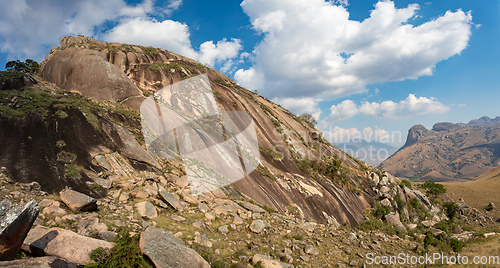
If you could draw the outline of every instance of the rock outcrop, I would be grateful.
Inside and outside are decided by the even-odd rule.
[[[15,71],[0,71],[0,90],[13,90],[11,89],[19,90],[25,87],[29,87],[34,85],[38,83],[37,82],[33,77],[28,74],[23,73]]]
[[[50,256],[45,257],[31,258],[0,262],[0,267],[3,268],[28,268],[26,267],[33,268],[78,268],[79,266],[75,264],[56,257]]]
[[[106,44],[89,38],[79,36],[62,38],[60,47],[54,48],[41,65],[44,79],[55,84],[56,88],[46,89],[58,98],[39,108],[47,117],[4,118],[0,116],[0,127],[10,129],[9,133],[0,131],[0,141],[10,142],[14,145],[0,153],[0,165],[5,165],[19,182],[28,178],[39,180],[43,190],[49,192],[60,191],[65,186],[94,197],[105,194],[105,190],[96,191],[99,187],[90,188],[96,176],[105,179],[117,176],[126,178],[141,170],[166,173],[174,170],[173,176],[181,178],[187,174],[182,163],[173,165],[178,160],[153,158],[144,149],[141,130],[141,120],[137,113],[145,97],[175,83],[205,73],[217,106],[222,111],[237,111],[249,114],[254,126],[259,147],[257,168],[221,190],[213,191],[213,195],[250,199],[273,210],[291,213],[297,212],[302,218],[338,225],[354,225],[363,221],[363,211],[373,203],[373,192],[367,185],[366,166],[331,145],[322,138],[320,132],[311,125],[303,122],[290,112],[262,97],[239,86],[228,77],[193,60],[162,49],[120,44]],[[77,91],[86,97],[102,102],[90,101],[83,97],[79,98],[67,92],[60,94],[57,87],[72,91]],[[65,159],[57,156],[63,151],[77,156],[73,163],[64,163]],[[40,162],[30,166],[21,160],[32,158]],[[202,141],[208,130],[200,129],[196,134]],[[186,187],[185,180],[174,180],[182,188]],[[123,193],[122,202],[134,197]],[[62,139],[67,147],[61,148],[56,146]],[[116,101],[122,102],[136,111],[129,110]],[[29,156],[25,155],[28,151],[39,155]],[[202,102],[192,104],[202,106]],[[40,176],[48,173],[47,178]],[[175,204],[178,210],[183,208]]]
[[[21,247],[33,223],[37,217],[39,212],[39,207],[36,201],[31,201],[26,204],[19,204],[13,207],[12,206],[10,201],[0,202],[0,261],[9,260],[13,259]]]
[[[46,255],[55,256],[69,261],[76,264],[85,265],[93,262],[90,257],[92,251],[100,247],[107,249],[112,248],[114,244],[109,242],[88,237],[83,236],[71,231],[60,228],[49,228],[38,226],[30,231],[23,244],[23,250],[30,252],[33,256],[41,256]]]
[[[97,209],[97,205],[96,204],[97,200],[96,199],[76,191],[67,189],[60,192],[60,196],[61,200],[62,201],[72,210],[78,212],[92,211]]]
[[[186,247],[183,241],[175,236],[170,232],[154,227],[148,227],[142,234],[141,232],[140,245],[141,251],[150,258],[157,268],[167,267],[180,268],[184,267],[209,268],[210,264],[205,260],[195,251],[190,248]]]
[[[81,49],[73,47],[69,47],[52,56],[45,64],[43,71],[44,79],[52,83],[65,90],[79,92],[90,98],[97,99],[106,99],[116,101],[121,101],[133,97],[142,96],[141,92],[119,68],[108,62],[104,55],[100,52],[88,49]]]

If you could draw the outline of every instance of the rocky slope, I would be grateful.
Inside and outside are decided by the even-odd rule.
[[[500,155],[500,117],[493,119],[483,116],[480,120],[471,120],[468,124],[436,123],[431,130],[427,130],[424,126],[420,125],[413,126],[409,131],[405,145],[389,158],[378,166],[396,176],[424,180],[431,179],[435,181],[454,181],[474,178],[499,165]]]
[[[1,101],[4,112],[0,118],[0,143],[5,147],[0,153],[0,165],[4,166],[14,180],[25,183],[37,181],[45,192],[58,192],[67,186],[95,197],[102,197],[106,191],[97,191],[89,187],[98,179],[107,179],[113,176],[129,177],[140,171],[146,171],[175,180],[185,180],[186,168],[180,160],[159,158],[147,152],[141,129],[141,118],[139,112],[142,103],[152,94],[165,87],[201,74],[207,74],[218,108],[223,111],[243,111],[250,115],[255,126],[259,152],[259,166],[241,179],[223,189],[225,195],[252,200],[277,211],[298,210],[302,218],[324,222],[333,222],[338,225],[355,225],[363,220],[362,212],[373,203],[375,194],[368,184],[366,165],[350,157],[321,138],[321,133],[310,124],[300,119],[286,110],[262,97],[239,86],[225,75],[182,56],[160,49],[114,43],[109,44],[80,36],[61,38],[61,46],[53,48],[42,64],[41,77],[31,91],[2,91]]]
[[[393,255],[399,253],[423,255],[423,241],[426,232],[431,232],[436,238],[443,239],[443,231],[432,226],[445,222],[446,216],[419,190],[397,185],[394,177],[375,173],[369,179],[380,200],[376,205],[389,208],[382,214],[375,217],[379,208],[365,211],[365,222],[356,229],[346,226],[336,227],[332,224],[324,224],[301,219],[298,209],[287,213],[276,212],[269,209],[241,199],[204,195],[192,196],[183,182],[172,183],[152,172],[143,171],[130,178],[115,177],[111,183],[97,182],[110,191],[106,197],[96,200],[72,190],[65,190],[53,195],[48,195],[42,191],[37,183],[17,183],[0,171],[0,194],[9,202],[15,203],[27,200],[36,200],[42,209],[22,245],[22,259],[4,262],[0,262],[0,267],[75,267],[92,263],[91,253],[100,247],[107,249],[121,243],[123,227],[133,235],[140,235],[139,243],[128,244],[127,250],[140,249],[154,267],[323,267],[330,265],[360,267],[369,260],[367,256]],[[494,220],[463,205],[463,217],[470,225],[474,222],[484,224],[490,229]],[[464,241],[470,240],[475,232],[467,231],[454,231],[450,235]],[[427,253],[442,252],[440,248],[434,248]],[[130,256],[131,252],[122,252],[118,256]],[[0,223],[2,223],[2,212],[0,210]],[[380,221],[381,215],[385,222]]]
[[[31,200],[37,201],[41,210],[21,246],[23,259],[0,263],[0,267],[75,267],[88,264],[92,267],[116,267],[103,264],[110,259],[122,264],[132,256],[147,267],[279,267],[364,266],[368,252],[378,255],[393,255],[401,252],[422,254],[422,244],[426,233],[442,241],[435,246],[450,242],[451,236],[436,227],[447,220],[440,206],[432,203],[425,194],[386,172],[376,169],[348,156],[322,139],[318,130],[272,102],[240,87],[224,75],[186,58],[164,50],[130,45],[108,44],[84,37],[64,37],[42,64],[42,77],[34,75],[35,84],[29,88],[0,90],[0,142],[4,149],[0,151],[0,226],[11,224],[11,204],[22,207]],[[188,167],[184,158],[166,159],[148,151],[148,140],[142,136],[143,121],[138,111],[147,98],[165,87],[191,78],[203,73],[207,74],[218,108],[224,111],[242,111],[250,114],[255,125],[259,147],[259,166],[242,179],[220,189],[195,195],[186,172]],[[6,248],[17,246],[21,239],[15,234],[1,231],[1,260]],[[209,124],[194,122],[206,127],[197,131],[203,138],[219,121],[213,120]],[[472,232],[459,230],[454,235],[464,241],[471,238]],[[199,103],[192,103],[185,110],[194,111],[208,99],[201,98]],[[247,158],[240,156],[242,166]]]

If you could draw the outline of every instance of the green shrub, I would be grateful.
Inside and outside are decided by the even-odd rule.
[[[65,164],[65,177],[72,179],[77,180],[81,179],[82,177],[81,173],[82,171],[80,167],[74,164]]]
[[[447,217],[448,217],[450,222],[452,222],[459,208],[459,206],[454,202],[445,202],[443,205],[444,211]]]
[[[68,116],[68,115],[65,111],[61,110],[57,110],[54,114],[56,114],[54,115],[61,119],[67,118]]]
[[[488,211],[490,211],[494,209],[494,208],[491,203],[489,204],[484,208]]]
[[[92,183],[90,187],[92,189],[98,191],[104,190],[105,188],[101,185],[96,183]]]
[[[292,237],[290,238],[301,241],[303,240],[303,237],[300,235],[292,235]]]
[[[443,220],[441,221],[440,221],[433,226],[435,228],[443,231],[447,233],[449,233],[451,228],[449,227],[451,227],[448,221]]]
[[[431,232],[427,232],[425,237],[424,240],[424,248],[427,249],[428,249],[428,247],[434,243],[434,238]]]
[[[369,219],[369,220],[362,222],[358,225],[358,228],[366,232],[371,231],[377,230],[381,230],[383,228],[384,224],[384,223],[382,220],[378,219]]]
[[[400,183],[399,185],[402,187],[405,186],[410,189],[412,189],[412,187],[411,182],[405,179],[403,179]]]
[[[394,199],[396,202],[397,208],[399,212],[402,212],[404,207],[406,206],[406,203],[402,201],[401,197],[399,193],[399,191],[394,198]]]
[[[425,189],[427,194],[433,197],[437,197],[438,195],[446,193],[446,190],[443,185],[433,182],[435,181],[429,180],[428,180],[421,186]]]
[[[126,228],[120,227],[118,230],[118,234],[115,239],[116,245],[108,251],[101,248],[92,251],[91,258],[97,262],[84,266],[88,268],[109,267],[123,268],[128,267],[150,268],[154,266],[144,259],[139,247],[139,236],[138,234],[132,237],[130,236],[129,232]]]
[[[57,157],[57,161],[59,161],[66,164],[69,164],[75,161],[77,157],[77,155],[73,153],[72,153],[62,150],[62,151],[58,153]]]
[[[457,239],[453,238],[450,241],[450,245],[453,251],[456,252],[461,252],[464,245],[465,244],[461,241]]]
[[[151,47],[147,47],[142,50],[142,51],[144,54],[151,55],[155,55],[159,54],[158,50],[155,48]]]
[[[373,214],[375,218],[380,219],[384,216],[390,213],[390,207],[388,206],[384,206],[378,203],[377,203],[374,208],[374,210]]]

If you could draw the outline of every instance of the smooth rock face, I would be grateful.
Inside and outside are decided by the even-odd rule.
[[[11,208],[10,202],[2,202],[0,210],[0,261],[13,259],[21,247],[24,240],[38,215],[40,209],[36,201],[32,200],[25,205],[23,204],[19,204]]]
[[[186,267],[201,268],[209,268],[210,264],[206,261],[195,251],[185,246],[184,242],[180,239],[176,237],[171,233],[162,229],[150,226],[141,234],[140,241],[140,248],[143,253],[149,257],[157,268],[163,267],[182,268]]]
[[[26,267],[33,268],[79,268],[76,264],[68,262],[59,258],[51,256],[47,256],[45,257],[31,258],[21,259],[10,261],[0,262],[0,267],[3,268],[28,268]]]
[[[44,79],[55,84],[64,90],[73,91],[77,91],[90,98],[99,99],[107,99],[115,101],[119,101],[134,96],[142,96],[141,92],[123,72],[116,66],[108,62],[104,55],[98,51],[70,47],[53,56],[46,64],[43,69],[43,75]]]
[[[22,246],[23,250],[28,251],[35,256],[40,256],[47,255],[59,257],[74,263],[81,265],[85,265],[93,262],[90,257],[92,251],[100,247],[107,249],[113,248],[114,244],[109,242],[88,237],[83,236],[71,231],[60,228],[47,228],[42,226],[38,226],[29,232]]]
[[[76,211],[92,211],[97,209],[96,199],[81,193],[77,192],[73,190],[64,190],[60,192],[60,197],[61,199],[71,210]]]
[[[269,268],[293,268],[294,266],[290,264],[285,263],[278,261],[275,260],[267,256],[259,254],[255,254],[252,258],[252,265],[256,266],[255,265],[260,261],[262,266],[260,267]]]

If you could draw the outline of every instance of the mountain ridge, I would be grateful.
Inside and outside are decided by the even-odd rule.
[[[430,131],[421,125],[416,125],[409,129],[406,144],[378,166],[400,177],[413,178],[433,178],[439,180],[472,179],[500,164],[500,116],[494,119],[484,116],[479,119],[473,120],[466,124],[460,123],[455,124],[447,122],[436,123]]]
[[[12,140],[14,146],[28,149],[32,144],[31,140],[40,142],[34,147],[45,157],[35,160],[32,165],[22,160],[19,165],[8,159],[25,158],[13,149],[0,152],[0,165],[7,167],[14,180],[25,182],[36,178],[44,191],[52,192],[61,190],[68,180],[69,166],[82,177],[75,189],[98,197],[101,193],[88,187],[97,178],[119,175],[128,177],[139,171],[153,172],[159,176],[185,178],[185,171],[181,162],[156,158],[152,161],[151,156],[145,149],[141,130],[140,105],[151,94],[169,85],[206,72],[219,109],[226,111],[245,111],[251,115],[255,124],[260,153],[260,164],[257,169],[231,185],[222,189],[223,194],[253,200],[276,211],[298,210],[301,217],[322,222],[332,221],[339,225],[355,225],[363,220],[363,211],[373,204],[375,193],[370,187],[368,173],[369,166],[349,156],[323,139],[319,131],[285,109],[254,93],[239,86],[227,76],[190,59],[162,49],[115,43],[103,43],[90,37],[62,37],[60,46],[53,48],[40,65],[43,79],[39,82],[41,106],[36,108],[47,117],[29,114],[24,118],[16,116],[17,107],[9,108],[12,116],[0,119],[0,123],[5,132],[0,135],[0,140]],[[31,92],[19,95],[16,100],[24,105],[29,102]],[[31,121],[36,121],[40,129],[47,129],[40,133],[29,127]],[[54,170],[42,179],[40,175],[47,165]],[[76,156],[66,164],[61,157],[63,153]],[[81,94],[84,98],[58,91],[60,89]],[[89,132],[84,138],[78,135],[79,128]],[[117,168],[123,161],[126,173]],[[56,146],[60,140],[64,141],[65,147]],[[23,130],[15,127],[16,123],[25,126]],[[66,128],[71,130],[62,135],[61,130]],[[8,101],[17,93],[11,92]],[[75,107],[76,99],[82,99]]]

